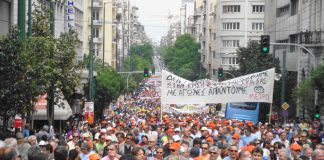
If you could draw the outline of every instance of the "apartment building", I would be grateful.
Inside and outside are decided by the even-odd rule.
[[[102,60],[103,64],[107,64],[115,68],[116,66],[116,50],[117,46],[116,41],[116,4],[114,0],[93,0],[93,6],[91,9],[91,0],[83,0],[84,5],[83,28],[83,40],[84,44],[83,46],[83,50],[85,54],[89,54],[90,50],[89,44],[91,36],[91,13],[93,17],[93,31],[92,29],[93,37],[93,53],[95,58]]]
[[[0,0],[0,35],[4,35],[8,33],[11,25],[12,23],[11,14],[12,16],[12,2],[7,0]]]
[[[294,46],[276,46],[271,48],[271,52],[275,53],[277,57],[282,58],[283,52],[286,51],[286,70],[292,72],[297,72],[297,80],[298,84],[303,78],[308,77],[315,65],[323,64],[324,56],[324,4],[322,0],[274,0],[270,1],[265,1],[265,34],[270,35],[270,41],[278,43],[292,43],[302,45],[312,52],[313,56],[302,49]],[[302,106],[297,106],[296,109],[297,112],[296,116],[301,116],[303,112]]]
[[[212,58],[220,63],[213,67],[221,67],[225,70],[229,70],[231,66],[232,67],[238,68],[238,62],[235,54],[238,47],[247,47],[248,41],[259,41],[264,29],[264,10],[265,12],[264,0],[238,0],[234,1],[230,0],[218,0],[216,7],[216,33],[214,33],[213,37],[216,41],[216,47],[215,51],[216,56]]]
[[[320,0],[274,0],[272,1],[266,1],[265,26],[265,34],[269,34],[271,42],[282,43],[296,43],[304,46],[312,52],[315,57],[316,64],[323,63],[324,53],[323,54],[324,48],[324,30],[324,3]],[[302,77],[302,71],[303,69],[307,77],[314,65],[314,61],[311,55],[305,52],[298,47],[290,46],[277,46],[271,50],[275,52],[277,57],[282,57],[283,50],[287,52],[287,57],[286,66],[288,71],[294,71],[298,72],[298,83]]]

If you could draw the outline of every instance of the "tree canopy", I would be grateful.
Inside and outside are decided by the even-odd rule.
[[[196,80],[202,78],[203,75],[205,75],[200,65],[200,61],[201,57],[200,53],[198,52],[199,46],[199,44],[195,42],[193,38],[189,34],[185,34],[178,37],[174,45],[166,47],[162,56],[164,57],[165,62],[166,66],[169,70],[182,77],[189,80]]]

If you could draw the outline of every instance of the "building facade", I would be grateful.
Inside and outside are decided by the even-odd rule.
[[[271,51],[282,61],[283,52],[286,52],[286,70],[288,71],[297,73],[297,82],[299,83],[308,76],[315,65],[323,64],[324,56],[324,4],[322,0],[273,0],[265,2],[265,34],[270,35],[270,41],[274,43],[292,43],[302,45],[312,52],[312,55],[298,47],[292,46],[272,46]],[[303,112],[302,106],[297,106],[296,110],[297,112],[296,116],[301,116]]]
[[[13,14],[12,10],[13,4],[12,6],[12,1],[4,0],[0,0],[0,35],[4,35],[8,33],[11,25],[12,23],[12,14]]]
[[[218,0],[216,7],[216,33],[214,33],[213,37],[216,41],[216,55],[214,59],[219,62],[219,63],[213,67],[220,67],[225,70],[229,70],[231,67],[238,68],[238,62],[235,54],[238,47],[247,47],[249,41],[259,41],[261,36],[264,31],[264,10],[265,12],[264,0],[238,0],[234,1],[228,0]]]
[[[83,52],[88,55],[90,51],[90,47],[91,29],[91,14],[93,17],[93,31],[92,29],[93,37],[93,54],[96,59],[100,59],[103,64],[111,66],[116,69],[116,22],[116,2],[113,0],[93,0],[93,6],[91,9],[91,0],[83,0],[84,5],[83,28]]]

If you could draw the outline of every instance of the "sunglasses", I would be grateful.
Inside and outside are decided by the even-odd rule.
[[[210,152],[208,153],[216,155],[218,153],[216,152]]]
[[[163,152],[155,152],[158,154],[163,154]]]
[[[229,150],[232,152],[239,152],[236,150]]]

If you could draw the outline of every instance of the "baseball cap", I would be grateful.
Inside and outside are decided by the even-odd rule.
[[[172,137],[174,141],[180,141],[181,139],[179,135],[175,135]]]
[[[177,132],[181,132],[180,128],[177,128],[176,127],[175,132],[179,131]]]
[[[171,144],[169,148],[172,149],[176,150],[180,150],[181,147],[180,143],[177,143],[175,142]]]
[[[41,140],[38,145],[41,146],[47,145],[47,142],[46,142],[42,140]]]
[[[240,135],[238,133],[234,133],[236,134],[233,134],[232,139],[240,139]]]
[[[208,130],[208,128],[204,126],[199,130],[203,131]]]
[[[290,146],[291,150],[298,151],[299,149],[299,152],[302,148],[302,146],[298,145],[300,144],[295,143]]]
[[[90,137],[89,133],[85,133],[84,132],[83,137],[86,138]]]

